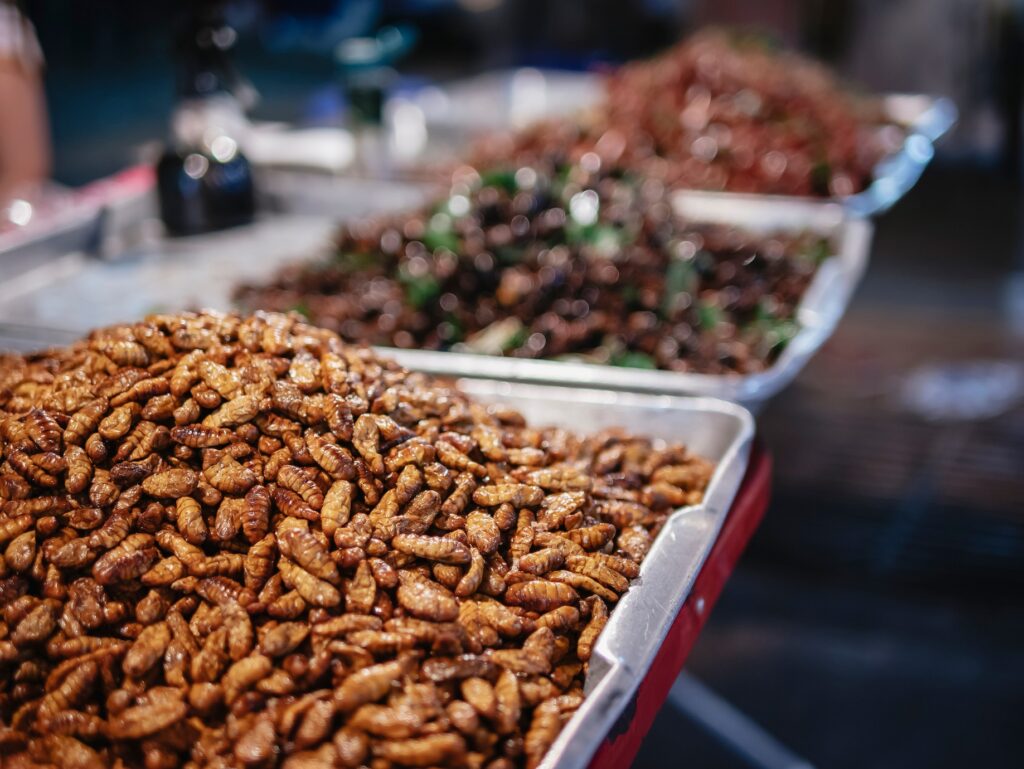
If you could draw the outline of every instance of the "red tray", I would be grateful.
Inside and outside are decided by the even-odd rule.
[[[641,683],[631,704],[622,715],[613,730],[600,746],[590,764],[590,769],[622,769],[631,765],[672,685],[682,668],[727,580],[764,515],[769,500],[771,481],[771,457],[755,443],[744,479],[717,540],[697,577],[690,594],[676,618],[649,671]]]

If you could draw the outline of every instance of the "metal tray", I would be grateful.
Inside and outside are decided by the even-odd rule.
[[[738,200],[722,195],[682,191],[674,196],[673,206],[680,215],[693,221],[731,224],[759,232],[807,229],[833,236],[837,244],[837,254],[822,264],[796,311],[801,328],[769,370],[751,375],[713,375],[627,368],[596,364],[498,357],[465,353],[391,349],[382,350],[409,368],[433,373],[568,386],[596,387],[637,392],[711,396],[743,404],[754,411],[786,386],[833,332],[866,268],[873,228],[869,221],[847,216],[841,205],[761,197]]]
[[[417,95],[401,97],[422,110],[429,144],[459,147],[485,131],[513,130],[540,119],[562,117],[598,104],[603,97],[601,74],[524,68],[496,71],[455,81],[444,86],[425,88]],[[884,158],[875,168],[873,181],[867,189],[853,195],[824,200],[843,204],[854,215],[871,216],[887,210],[912,188],[934,155],[933,144],[955,124],[958,114],[954,103],[947,98],[913,94],[890,94],[882,97],[884,114],[891,122],[904,128],[907,133],[898,150]],[[750,197],[790,199],[784,196],[757,195],[724,192],[715,194],[742,199]]]
[[[66,342],[98,326],[135,320],[153,312],[199,307],[229,309],[232,287],[238,282],[266,280],[283,264],[327,243],[335,224],[328,218],[286,215],[266,217],[252,225],[189,238],[161,239],[115,261],[101,261],[77,252],[60,255],[16,276],[4,280],[0,263],[0,323],[8,326],[7,337],[18,336],[15,326],[34,327],[33,336],[47,334],[54,343]]]
[[[584,769],[629,703],[647,673],[714,544],[746,471],[754,430],[752,414],[737,405],[710,398],[686,398],[462,378],[457,386],[483,402],[501,402],[517,409],[534,425],[554,425],[586,433],[615,425],[657,440],[683,442],[694,452],[718,464],[701,504],[678,509],[668,518],[641,567],[640,575],[616,606],[591,658],[585,701],[560,734],[541,765],[545,769]]]
[[[24,351],[70,341],[93,327],[134,319],[150,312],[198,307],[230,309],[230,290],[238,281],[266,279],[280,265],[321,245],[333,229],[328,219],[282,215],[248,227],[186,240],[171,240],[134,258],[112,264],[95,262],[74,253],[0,286],[0,348]],[[583,363],[506,358],[462,353],[390,349],[384,351],[409,368],[431,373],[557,385],[602,387],[612,390],[721,397],[755,410],[790,382],[833,331],[866,267],[872,230],[870,222],[846,216],[842,206],[805,201],[753,198],[740,201],[721,195],[683,191],[675,195],[672,203],[679,214],[693,221],[727,223],[761,232],[807,228],[836,238],[838,254],[821,265],[796,314],[802,328],[771,367],[763,373],[742,376],[695,374],[634,369]]]
[[[641,567],[640,575],[619,602],[596,645],[585,687],[587,698],[563,730],[542,763],[543,769],[583,769],[632,699],[670,629],[718,535],[745,473],[754,431],[753,416],[736,405],[709,398],[685,398],[479,380],[459,380],[459,387],[481,401],[500,402],[516,407],[534,425],[556,425],[584,433],[619,425],[638,435],[685,443],[691,450],[718,464],[701,504],[680,509],[670,516]]]
[[[455,80],[438,86],[426,86],[412,93],[402,93],[388,101],[414,105],[421,110],[428,136],[462,141],[482,133],[522,128],[535,121],[555,117],[569,117],[600,102],[604,89],[601,75],[590,72],[523,67],[493,70]]]
[[[869,217],[885,212],[912,189],[934,156],[934,143],[954,125],[959,115],[953,101],[943,97],[936,98],[920,95],[893,94],[883,97],[884,109],[887,116],[907,129],[907,134],[897,151],[883,158],[875,167],[873,180],[867,188],[853,195],[823,199],[828,202],[841,204],[852,216]],[[722,198],[733,203],[751,200],[772,199],[782,201],[806,202],[815,199],[777,195],[762,195],[726,192],[708,192],[703,194]]]

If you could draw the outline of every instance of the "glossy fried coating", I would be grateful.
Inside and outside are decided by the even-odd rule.
[[[713,468],[680,446],[658,447],[617,430],[583,438],[555,429],[532,429],[511,410],[486,406],[290,316],[207,314],[154,316],[139,324],[103,329],[67,349],[0,360],[0,748],[6,766],[302,767],[535,765],[582,700],[582,684],[609,608],[637,574],[644,547],[616,547],[618,502],[630,501],[630,529],[653,537],[672,508],[659,484],[699,497]]]

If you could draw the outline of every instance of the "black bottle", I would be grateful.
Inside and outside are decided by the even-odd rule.
[[[225,21],[222,2],[193,1],[189,6],[187,18],[177,38],[176,53],[178,62],[177,83],[178,100],[171,121],[171,141],[157,164],[157,179],[161,216],[168,231],[177,235],[193,234],[248,223],[254,217],[255,201],[252,168],[238,145],[248,126],[237,92],[244,87],[228,59],[228,51],[234,44],[236,33]]]

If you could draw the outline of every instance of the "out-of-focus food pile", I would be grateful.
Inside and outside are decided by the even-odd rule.
[[[759,37],[713,30],[696,35],[655,58],[626,65],[608,76],[605,100],[577,118],[544,121],[517,133],[486,136],[471,153],[471,162],[482,169],[497,164],[531,165],[547,160],[575,162],[594,154],[605,166],[627,170],[678,188],[819,197],[840,197],[862,191],[872,182],[875,165],[904,141],[906,131],[885,117],[880,99],[853,94],[824,67],[793,52],[778,50]]]
[[[528,426],[517,412],[483,405],[289,315],[183,314],[100,330],[70,348],[0,361],[0,744],[5,767],[269,767],[536,766],[579,703],[595,641],[670,511],[700,500],[713,468],[678,445],[660,446],[615,430],[588,437]]]
[[[685,223],[674,215],[661,182],[606,171],[593,155],[574,165],[537,165],[480,174],[469,168],[460,169],[447,196],[418,213],[343,226],[329,255],[319,260],[287,267],[267,286],[241,286],[236,297],[245,309],[295,310],[351,341],[407,348],[462,351],[530,358],[570,359],[617,365],[719,374],[759,372],[769,366],[797,331],[796,308],[821,262],[835,251],[827,238],[810,232],[758,236],[731,226]]]

